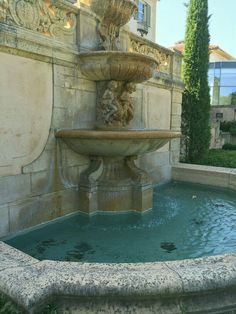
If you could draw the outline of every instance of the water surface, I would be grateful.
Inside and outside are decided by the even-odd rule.
[[[40,260],[46,259],[70,261],[93,262],[148,262],[174,260],[221,254],[236,251],[236,193],[232,191],[221,190],[199,185],[177,183],[173,182],[169,184],[155,187],[154,192],[154,205],[153,210],[143,214],[130,213],[116,214],[100,214],[90,217],[80,214],[75,214],[40,226],[7,238],[3,239],[7,243]]]

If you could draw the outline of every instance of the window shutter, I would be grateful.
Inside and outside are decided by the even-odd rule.
[[[148,27],[152,26],[151,25],[151,6],[148,4],[146,4],[146,22]]]

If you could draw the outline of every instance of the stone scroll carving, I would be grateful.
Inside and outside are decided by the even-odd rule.
[[[17,25],[31,30],[40,32],[48,36],[57,37],[63,35],[72,34],[76,24],[76,17],[74,13],[70,11],[64,6],[59,1],[56,5],[53,0],[0,0],[0,21],[12,25]]]
[[[98,121],[101,121],[103,125],[122,127],[126,126],[133,118],[134,114],[134,101],[131,95],[136,89],[135,84],[128,82],[118,82],[113,80],[108,82],[98,104]]]
[[[159,64],[158,63],[157,70],[160,72],[167,73],[169,74],[171,70],[171,55],[167,53],[167,52],[157,48],[155,48],[146,44],[142,42],[137,40],[131,39],[131,51],[136,52],[153,57],[157,60],[158,60]]]

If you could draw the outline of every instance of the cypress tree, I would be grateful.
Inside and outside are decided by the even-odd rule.
[[[210,117],[210,101],[208,81],[209,52],[209,48],[208,7],[208,0],[189,0],[186,30],[185,39],[185,48],[183,60],[183,81],[185,85],[185,89],[183,94],[182,109],[182,132],[185,138],[185,162],[193,163],[197,163],[202,160],[208,151],[210,142],[210,125],[209,121]]]

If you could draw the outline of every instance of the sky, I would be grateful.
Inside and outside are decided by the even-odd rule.
[[[236,58],[236,23],[235,19],[236,9],[236,0],[208,0],[209,8],[209,15],[212,15],[209,22],[210,39],[210,43],[216,45]],[[157,27],[156,40],[158,44],[165,47],[172,47],[176,42],[184,39],[185,31],[187,9],[183,4],[187,0],[161,0],[157,2]]]

